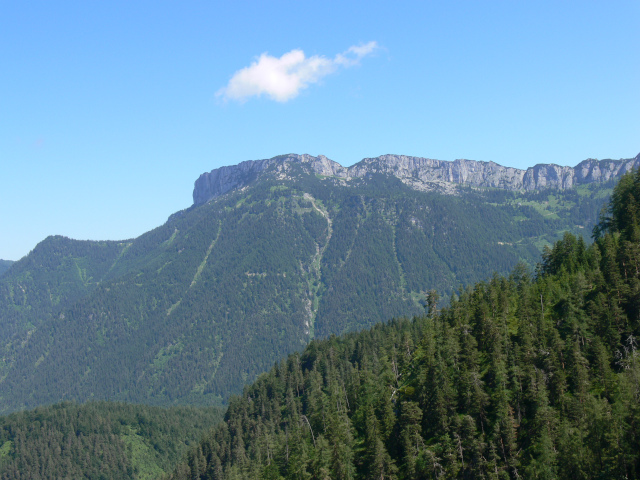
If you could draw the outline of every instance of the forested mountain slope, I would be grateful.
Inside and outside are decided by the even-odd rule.
[[[55,310],[66,307],[93,290],[115,265],[119,257],[127,246],[127,242],[109,242],[79,241],[53,235],[37,245],[30,254],[11,264],[13,268],[0,278],[0,339],[8,339],[26,329],[36,327]]]
[[[640,246],[640,172],[625,176],[616,188],[608,211],[596,226],[597,242],[591,245],[568,233],[544,254],[534,277],[520,264],[507,276],[496,275],[465,290],[447,307],[438,312],[436,292],[428,294],[426,316],[374,326],[370,331],[312,342],[303,353],[290,355],[231,401],[223,424],[213,430],[176,470],[170,478],[231,479],[320,479],[534,478],[545,479],[630,478],[640,477]]]
[[[302,349],[310,340],[360,329],[395,316],[419,314],[426,290],[437,289],[445,299],[458,287],[478,281],[492,271],[506,273],[519,261],[534,265],[543,246],[558,239],[565,230],[588,233],[613,184],[611,180],[562,190],[518,191],[473,188],[456,184],[445,196],[440,189],[424,191],[383,170],[379,160],[371,171],[349,179],[318,174],[309,164],[282,157],[274,160],[258,173],[246,172],[243,183],[208,201],[172,215],[165,224],[133,240],[118,242],[81,242],[50,236],[0,278],[0,413],[65,400],[105,399],[162,404],[214,404],[222,401],[288,353]],[[612,174],[622,169],[620,161],[591,165]]]
[[[0,260],[0,276],[5,273],[14,262],[13,261],[5,260]]]
[[[166,408],[104,402],[93,402],[82,405],[66,402],[25,412],[21,412],[0,418],[0,477],[4,480],[76,479],[83,478],[112,480],[119,479],[158,479],[166,472],[170,471],[181,458],[190,445],[196,444],[203,432],[219,422],[223,415],[221,407],[194,408],[190,407],[176,407]]]

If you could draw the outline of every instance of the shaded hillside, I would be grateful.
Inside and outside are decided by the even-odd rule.
[[[14,262],[9,260],[0,260],[0,276],[5,273]]]
[[[588,247],[583,240],[568,233],[544,254],[534,279],[521,264],[507,276],[496,275],[467,289],[445,309],[437,313],[437,293],[428,294],[426,316],[392,322],[361,333],[311,343],[302,354],[291,355],[230,401],[224,423],[214,429],[174,472],[171,479],[277,479],[380,478],[391,479],[464,478],[531,478],[548,479],[639,478],[640,470],[640,260],[640,173],[625,176],[616,188],[609,210],[597,225],[598,242]]]
[[[52,312],[68,306],[92,291],[116,264],[119,257],[127,246],[127,242],[109,242],[79,241],[59,236],[51,236],[36,246],[30,254],[13,263],[10,271],[0,277],[0,339],[5,341],[27,329],[36,327],[50,316]]]
[[[77,242],[59,237],[48,238],[0,279],[0,308],[1,316],[0,411],[5,412],[65,400],[107,399],[165,405],[220,403],[289,352],[300,350],[312,339],[361,329],[395,316],[420,313],[425,290],[438,289],[446,299],[457,287],[478,281],[489,271],[506,272],[519,261],[534,265],[543,246],[559,238],[563,231],[589,232],[612,184],[592,184],[565,191],[521,192],[459,188],[456,195],[417,191],[395,177],[379,173],[358,177],[343,185],[342,180],[318,176],[301,164],[280,162],[264,172],[252,184],[171,216],[167,223],[129,242]]]
[[[83,404],[64,403],[0,417],[0,478],[8,480],[27,479],[31,480],[68,478],[115,479],[157,479],[176,464],[189,446],[196,443],[203,432],[217,423],[222,418],[223,410],[214,407],[204,408],[179,407],[165,408],[102,402]]]

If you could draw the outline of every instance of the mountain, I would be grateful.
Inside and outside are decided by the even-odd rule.
[[[68,306],[92,291],[101,280],[116,267],[118,258],[128,244],[124,242],[108,242],[78,241],[59,236],[48,238],[34,248],[32,252],[19,261],[12,263],[12,269],[2,276],[0,283],[0,324],[0,339],[4,340],[11,339],[29,325],[36,327],[54,311]]]
[[[172,215],[165,224],[137,238],[118,242],[80,242],[62,237],[48,237],[0,278],[0,412],[5,412],[68,400],[106,399],[163,405],[186,404],[219,404],[289,352],[301,350],[310,340],[361,329],[390,318],[421,313],[427,290],[438,289],[445,301],[462,285],[469,285],[485,277],[487,271],[507,272],[520,261],[534,266],[542,248],[560,238],[564,231],[589,234],[617,175],[639,160],[590,162],[591,176],[592,182],[564,189],[510,190],[428,180],[407,174],[386,157],[360,163],[353,176],[341,176],[342,167],[321,157],[291,155],[214,170],[196,180],[193,206]],[[434,167],[433,176],[445,178],[444,167]],[[481,165],[495,170],[495,164],[463,163],[469,168]]]
[[[5,272],[8,270],[12,263],[14,263],[13,261],[7,260],[1,260],[0,258],[0,277]]]
[[[612,195],[610,206],[598,224],[596,243],[587,246],[583,239],[568,233],[545,252],[534,278],[521,264],[507,276],[496,275],[465,290],[441,311],[435,294],[428,298],[426,315],[379,324],[366,331],[313,342],[301,353],[289,355],[231,401],[223,423],[213,429],[175,470],[170,480],[286,479],[330,479],[530,478],[551,479],[640,478],[640,315],[640,171],[623,177]]]

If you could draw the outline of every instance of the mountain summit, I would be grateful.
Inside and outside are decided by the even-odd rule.
[[[308,174],[315,174],[344,184],[374,174],[382,174],[394,177],[414,189],[422,191],[439,191],[443,193],[454,193],[458,184],[476,187],[497,188],[513,191],[525,190],[529,191],[550,188],[567,189],[579,185],[597,182],[602,183],[619,177],[640,164],[640,153],[635,158],[615,160],[586,159],[574,167],[561,166],[553,164],[539,164],[524,170],[502,166],[494,162],[459,159],[454,161],[446,161],[400,155],[385,155],[373,158],[366,158],[351,167],[344,167],[322,155],[317,156],[290,154],[261,160],[246,161],[234,166],[224,166],[203,174],[196,180],[193,195],[194,205],[199,205],[211,199],[250,184],[265,172],[276,173],[281,180],[290,177],[294,166],[300,167]]]

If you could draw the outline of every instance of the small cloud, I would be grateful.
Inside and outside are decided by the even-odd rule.
[[[227,85],[219,90],[216,95],[226,100],[246,101],[248,98],[265,94],[270,98],[279,102],[285,102],[296,97],[301,90],[318,81],[342,67],[348,68],[359,64],[360,60],[374,52],[378,47],[377,42],[373,41],[363,45],[354,46],[330,59],[320,56],[305,57],[304,51],[297,49],[286,53],[279,58],[264,53],[248,67],[243,68],[234,74]]]

